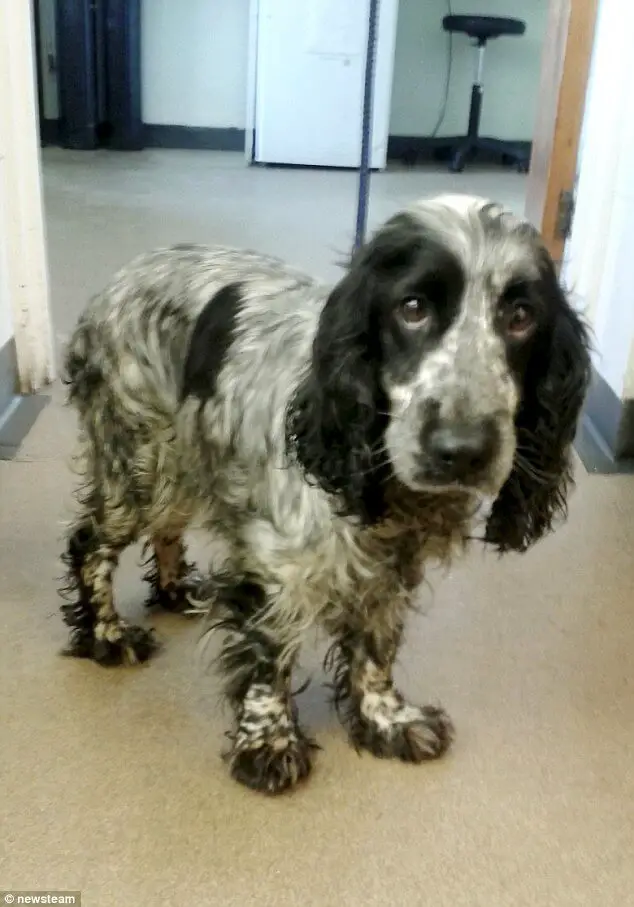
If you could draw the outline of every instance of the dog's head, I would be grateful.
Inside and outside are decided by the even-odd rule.
[[[443,196],[416,204],[390,219],[357,254],[324,308],[314,346],[313,371],[291,414],[290,431],[301,462],[317,482],[342,498],[348,511],[371,521],[381,516],[383,484],[389,474],[413,491],[449,492],[468,489],[495,499],[487,527],[487,539],[502,549],[523,550],[550,529],[555,516],[565,510],[566,490],[570,480],[570,447],[589,379],[590,363],[586,330],[560,288],[552,261],[535,229],[495,204],[467,196]]]

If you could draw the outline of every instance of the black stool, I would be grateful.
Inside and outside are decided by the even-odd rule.
[[[482,77],[485,51],[488,40],[505,35],[520,36],[525,33],[525,22],[518,19],[493,16],[465,15],[448,15],[443,20],[444,31],[465,33],[472,39],[477,50],[477,65],[475,78],[472,88],[467,136],[444,147],[450,154],[450,172],[463,172],[467,160],[475,155],[479,149],[501,155],[503,162],[514,164],[520,172],[527,172],[529,164],[529,155],[523,147],[510,141],[479,136],[479,132],[483,93]]]

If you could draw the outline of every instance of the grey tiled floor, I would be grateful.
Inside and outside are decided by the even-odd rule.
[[[150,151],[127,154],[71,152],[47,148],[43,155],[54,303],[58,330],[63,333],[71,326],[87,294],[101,287],[112,270],[134,254],[166,243],[191,241],[246,246],[283,257],[323,278],[337,278],[337,261],[351,249],[356,211],[357,176],[353,172],[284,168],[246,167],[241,154],[177,151]],[[454,176],[441,168],[404,169],[397,167],[372,176],[369,212],[370,229],[414,198],[438,193],[461,191],[496,198],[521,214],[524,202],[525,177],[499,168],[473,169]]]

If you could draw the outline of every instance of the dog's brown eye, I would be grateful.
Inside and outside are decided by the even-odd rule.
[[[429,317],[429,306],[426,300],[420,297],[409,297],[401,302],[400,311],[402,319],[408,326],[415,327],[422,325]]]
[[[514,338],[521,339],[529,333],[535,324],[535,317],[534,312],[529,305],[521,302],[517,302],[512,307],[508,313],[506,321],[507,333]]]

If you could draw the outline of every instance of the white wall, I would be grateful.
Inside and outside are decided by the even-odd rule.
[[[2,274],[0,289],[0,341],[14,333],[20,392],[27,393],[36,391],[50,382],[54,372],[52,332],[48,295],[48,278],[41,184],[39,138],[37,128],[37,104],[35,82],[35,59],[30,0],[16,0],[10,3],[0,2],[0,264]]]
[[[596,365],[600,374],[620,398],[628,392],[630,356],[634,334],[634,294],[632,290],[632,272],[634,241],[634,186],[622,186],[615,195],[613,220],[608,243],[608,260],[599,301],[600,308],[595,326],[598,344]]]
[[[634,331],[634,294],[632,290],[632,252],[634,244],[634,96],[631,91],[631,34],[634,27],[634,6],[622,6],[620,0],[602,0],[599,10],[584,118],[583,137],[579,160],[576,208],[571,238],[567,245],[563,280],[579,297],[595,333],[595,367],[618,396],[634,395],[634,362],[632,358]]]
[[[142,0],[142,112],[145,123],[207,127],[246,127],[246,106],[249,18],[249,0]],[[452,12],[516,16],[527,21],[527,32],[522,38],[500,38],[489,43],[485,63],[485,101],[482,121],[483,131],[502,138],[531,139],[534,125],[541,51],[549,0],[452,0]],[[449,43],[440,23],[447,12],[447,0],[400,0],[390,127],[391,135],[429,135],[435,126],[443,96]],[[466,36],[455,35],[453,66],[446,116],[439,135],[451,135],[465,131],[475,54]],[[57,116],[56,75],[48,72],[47,53],[55,53],[54,19],[55,0],[40,0],[45,116],[53,119]]]
[[[627,367],[624,384],[623,399],[634,399],[634,338],[630,346],[630,348]]]
[[[489,42],[486,49],[484,73],[484,102],[482,114],[482,131],[495,137],[527,140],[532,138],[535,118],[543,39],[545,32],[549,0],[452,0],[452,13],[490,14],[521,18],[526,22],[526,33],[520,37],[502,37]],[[400,0],[390,132],[395,135],[429,136],[436,124],[443,99],[448,51],[448,37],[442,28],[442,18],[448,13],[447,0]],[[453,65],[446,116],[438,135],[454,135],[466,132],[471,85],[473,80],[476,53],[466,35],[454,34],[453,39]]]
[[[575,210],[572,232],[565,249],[562,273],[565,285],[575,294],[578,303],[593,326],[597,321],[599,298],[605,267],[612,224],[614,195],[622,144],[618,141],[606,141],[605,137],[619,134],[621,119],[621,101],[623,93],[629,89],[625,71],[627,66],[627,31],[614,31],[614,23],[607,3],[599,7],[578,155]],[[605,103],[609,97],[614,103]]]
[[[6,245],[3,228],[6,221],[4,208],[5,174],[5,157],[0,153],[0,351],[13,334],[13,323],[7,276],[7,268]]]
[[[249,16],[249,0],[142,0],[142,116],[145,123],[205,127],[245,127],[246,115]]]

